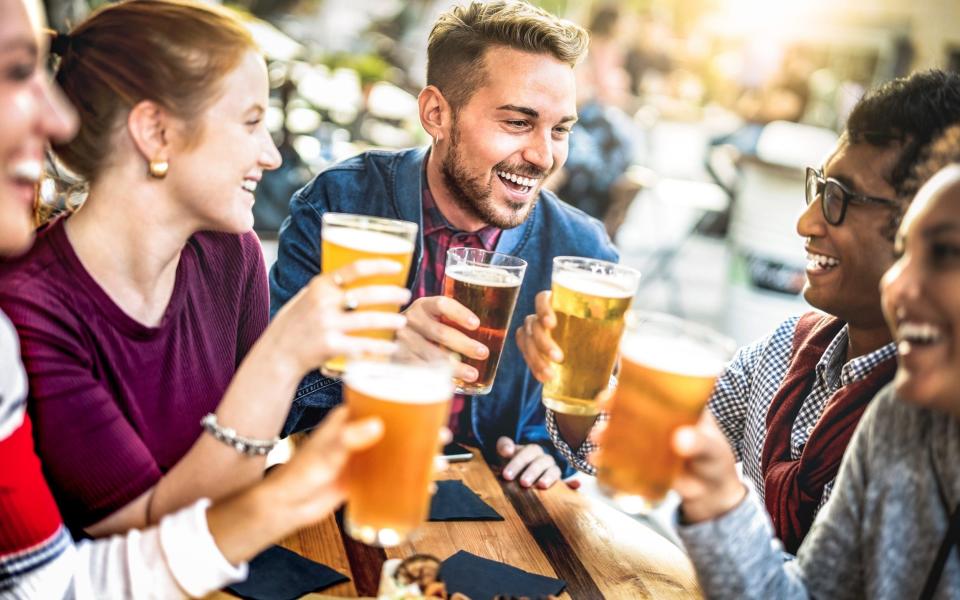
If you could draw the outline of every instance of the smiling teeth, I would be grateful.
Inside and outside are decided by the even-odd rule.
[[[33,160],[25,160],[16,163],[12,166],[11,171],[13,178],[28,182],[35,183],[39,181],[42,175],[43,169],[41,162]]]
[[[503,171],[497,171],[496,174],[502,178],[513,182],[519,185],[527,187],[532,187],[538,183],[538,179],[522,177],[514,174]]]
[[[245,190],[251,193],[254,193],[257,187],[257,182],[252,180],[244,180],[242,187]]]
[[[828,256],[810,253],[807,253],[808,267],[822,269],[827,269],[832,268],[838,265],[839,261],[836,259]]]
[[[897,336],[901,341],[906,341],[914,343],[927,344],[935,343],[941,340],[943,335],[939,327],[935,325],[927,323],[905,322],[898,325]]]

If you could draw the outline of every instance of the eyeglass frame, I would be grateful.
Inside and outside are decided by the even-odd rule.
[[[825,177],[821,170],[807,166],[805,177],[805,206],[812,204],[819,195],[821,199],[821,211],[826,222],[833,226],[840,226],[844,221],[848,205],[852,202],[861,205],[877,205],[895,209],[899,208],[899,203],[893,200],[860,194],[852,191],[841,182],[834,178]],[[839,216],[834,223],[829,216],[824,196],[827,184],[834,184],[841,192],[841,208]],[[811,191],[810,184],[811,178],[815,178],[816,184],[816,190],[813,196],[809,195]]]

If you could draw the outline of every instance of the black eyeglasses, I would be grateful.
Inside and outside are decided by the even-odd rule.
[[[849,204],[867,205],[871,204],[894,208],[900,206],[897,202],[887,199],[867,196],[853,192],[838,180],[831,178],[824,178],[819,170],[808,167],[806,171],[805,184],[805,199],[808,206],[819,196],[822,198],[821,203],[822,213],[826,221],[833,226],[838,226],[842,224]]]

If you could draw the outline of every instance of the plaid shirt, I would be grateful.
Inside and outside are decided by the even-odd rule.
[[[753,485],[758,494],[763,497],[764,483],[761,468],[761,458],[766,436],[766,420],[768,409],[789,368],[794,331],[799,317],[794,317],[782,323],[770,336],[739,350],[717,382],[708,405],[742,465],[744,475]],[[848,340],[848,328],[844,326],[827,348],[815,367],[816,379],[795,420],[791,433],[791,459],[798,459],[829,398],[841,387],[864,378],[880,363],[896,354],[895,343],[890,343],[866,355],[855,358],[844,364]],[[552,440],[564,456],[579,470],[594,475],[596,469],[587,461],[587,455],[596,449],[596,445],[586,440],[576,452],[559,437],[553,412],[547,409],[547,428]],[[818,510],[825,504],[834,485],[833,480],[826,485]],[[604,413],[598,420],[608,418]]]
[[[490,251],[494,250],[502,230],[492,226],[485,227],[475,232],[466,232],[455,229],[440,212],[429,189],[423,187],[423,219],[422,228],[424,240],[422,266],[419,278],[414,287],[416,298],[441,295],[447,250],[458,247],[481,248]],[[459,441],[469,441],[472,435],[472,430],[469,424],[469,397],[461,394],[456,394],[453,398],[448,426]]]

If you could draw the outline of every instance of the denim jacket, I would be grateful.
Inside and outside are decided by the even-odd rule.
[[[535,312],[534,298],[537,293],[551,287],[552,257],[565,255],[584,256],[616,261],[618,254],[600,223],[544,190],[526,221],[514,229],[504,230],[498,241],[497,251],[525,259],[528,264],[492,391],[489,395],[476,397],[470,402],[473,431],[485,455],[493,457],[497,438],[506,435],[521,444],[538,443],[556,457],[562,469],[567,463],[551,445],[545,426],[545,412],[540,400],[542,386],[530,373],[516,344],[514,334],[526,316]],[[397,151],[370,151],[327,168],[294,194],[290,202],[290,213],[281,226],[278,258],[270,273],[271,317],[321,269],[321,217],[326,211],[361,214],[411,221],[421,225],[407,287],[412,288],[419,275],[422,259],[422,190],[426,148]],[[302,430],[314,426],[329,409],[341,401],[340,382],[313,371],[300,383],[283,433]]]

